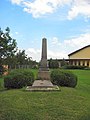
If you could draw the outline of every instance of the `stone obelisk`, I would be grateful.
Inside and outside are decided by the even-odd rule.
[[[42,40],[42,51],[40,64],[39,69],[39,71],[48,71],[49,69],[48,70],[47,57],[47,40],[48,39],[44,38]]]
[[[47,62],[47,40],[48,39],[44,38],[42,40],[42,51],[40,64],[39,68],[38,77],[39,79],[44,80],[50,80],[50,74]]]
[[[45,90],[45,91],[50,90],[48,91],[53,90],[57,90],[57,86],[55,86],[51,83],[50,78],[50,73],[47,63],[47,40],[48,39],[44,38],[42,40],[42,51],[40,64],[39,69],[38,75],[38,79],[34,81],[33,85],[31,86],[27,86],[26,90],[34,91]]]

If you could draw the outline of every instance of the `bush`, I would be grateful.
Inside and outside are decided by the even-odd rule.
[[[85,69],[87,67],[85,66],[79,66],[71,65],[67,65],[62,67],[65,69]]]
[[[4,79],[4,87],[8,89],[13,88],[21,88],[28,85],[31,86],[34,81],[34,75],[31,71],[23,70],[16,70],[11,72],[10,71],[9,75],[7,75]]]
[[[73,72],[67,71],[63,71],[56,69],[58,70],[53,70],[51,73],[51,80],[54,85],[62,86],[71,87],[75,87],[77,84],[77,76],[72,73]]]

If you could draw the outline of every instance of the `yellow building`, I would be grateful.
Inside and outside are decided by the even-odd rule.
[[[86,46],[76,51],[71,53],[67,56],[69,56],[69,62],[71,65],[84,66],[90,67],[90,45],[89,45],[87,46]]]

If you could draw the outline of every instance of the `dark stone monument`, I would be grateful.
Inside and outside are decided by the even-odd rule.
[[[50,90],[59,90],[58,86],[55,86],[51,83],[50,78],[50,73],[47,62],[47,40],[48,39],[44,38],[42,40],[42,51],[40,64],[39,69],[38,76],[38,80],[35,80],[32,86],[27,86],[26,90],[34,91],[43,90],[45,91]]]
[[[42,40],[42,52],[40,64],[39,68],[38,77],[39,79],[44,80],[50,80],[50,74],[47,62],[47,40],[48,39],[44,38]]]

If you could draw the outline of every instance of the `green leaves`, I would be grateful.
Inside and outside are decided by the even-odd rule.
[[[11,56],[9,55],[15,54],[16,50],[17,49],[15,49],[17,45],[16,40],[11,37],[10,34],[10,30],[8,26],[5,30],[5,32],[3,32],[0,28],[0,60],[1,64],[3,62],[2,59],[2,58],[6,58],[7,56]]]

